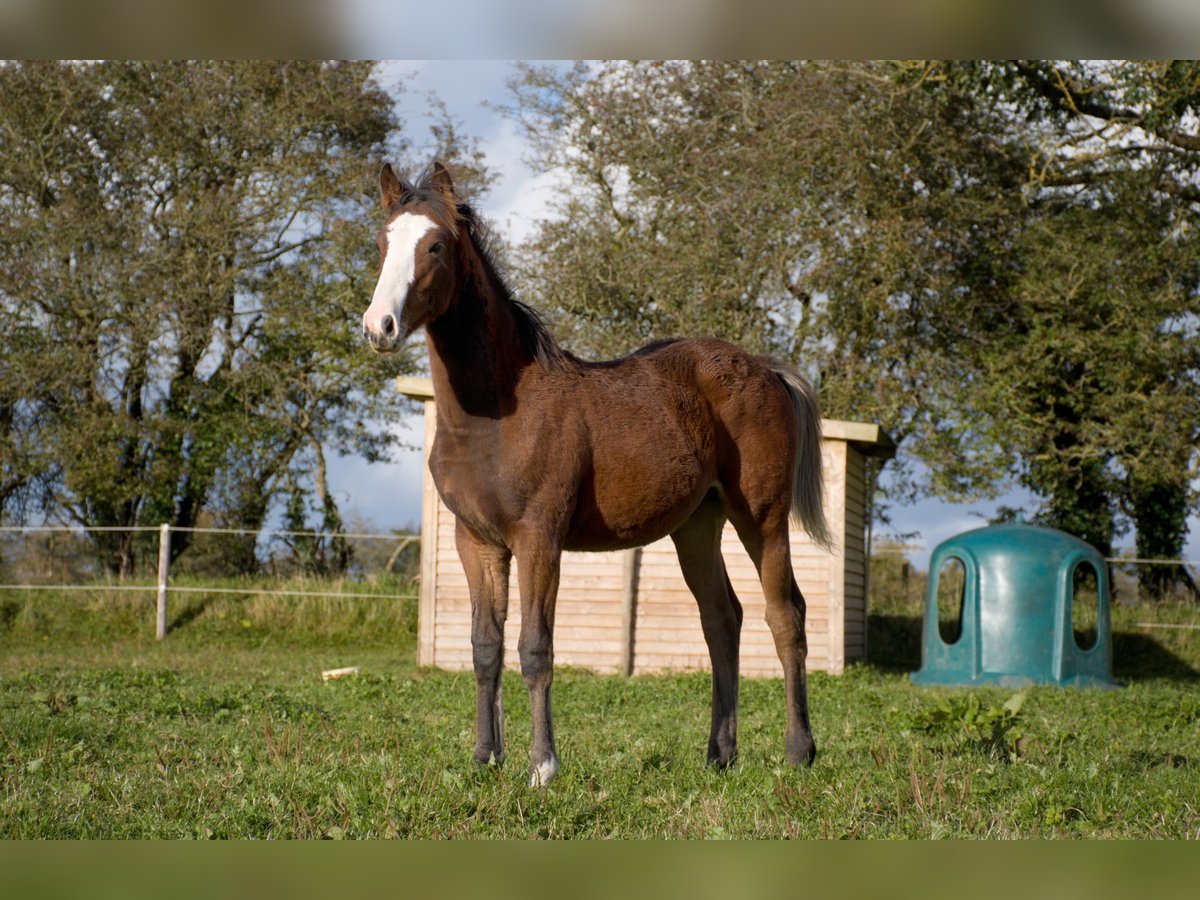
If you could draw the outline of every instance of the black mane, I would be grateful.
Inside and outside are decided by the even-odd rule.
[[[508,301],[523,349],[544,369],[549,371],[560,367],[572,357],[558,345],[542,315],[532,307],[517,299],[502,266],[496,260],[497,240],[490,226],[469,203],[457,198],[450,198],[434,184],[432,168],[426,168],[413,185],[402,183],[402,193],[392,207],[392,212],[408,204],[418,203],[427,206],[434,217],[456,234],[464,226],[484,269],[483,274],[504,300]]]

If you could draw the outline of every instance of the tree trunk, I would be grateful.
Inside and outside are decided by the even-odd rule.
[[[1105,557],[1111,556],[1115,528],[1112,502],[1107,487],[1103,464],[1094,460],[1071,465],[1063,477],[1052,484],[1047,510],[1038,518],[1041,523],[1068,532],[1091,544]]]
[[[316,490],[322,506],[322,530],[333,534],[329,544],[330,554],[327,563],[330,573],[343,576],[348,569],[353,555],[352,549],[345,538],[341,536],[343,525],[336,502],[328,487],[326,461],[320,441],[309,435],[315,458],[315,470],[314,475]]]
[[[1129,478],[1129,489],[1136,532],[1136,557],[1143,559],[1177,559],[1181,557],[1187,530],[1187,485],[1173,484],[1134,475]],[[1139,589],[1156,601],[1162,600],[1175,589],[1183,589],[1190,593],[1193,600],[1200,600],[1200,590],[1183,564],[1177,565],[1141,565],[1138,569]]]

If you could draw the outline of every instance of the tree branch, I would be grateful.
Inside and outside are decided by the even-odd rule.
[[[260,264],[272,261],[294,250],[309,244],[326,241],[326,237],[322,235],[313,235],[308,237],[264,253],[250,259],[251,264]]]
[[[1144,114],[1134,109],[1104,102],[1089,93],[1087,87],[1077,80],[1065,75],[1056,68],[1054,79],[1047,77],[1040,69],[1026,61],[1018,60],[1013,62],[1015,69],[1038,94],[1056,106],[1078,115],[1088,116],[1106,121],[1132,124],[1179,148],[1195,151],[1200,149],[1200,137],[1173,129],[1157,128],[1146,124]]]

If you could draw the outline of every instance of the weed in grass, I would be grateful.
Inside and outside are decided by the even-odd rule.
[[[1021,711],[1026,699],[1026,692],[1017,692],[1000,705],[984,706],[976,693],[943,697],[935,706],[921,710],[914,718],[914,726],[929,734],[947,735],[960,750],[972,749],[994,758],[1012,760],[1022,749],[1023,733],[1020,726]]]

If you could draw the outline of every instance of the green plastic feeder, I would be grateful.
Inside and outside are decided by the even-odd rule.
[[[1111,675],[1111,626],[1108,572],[1104,557],[1091,545],[1059,530],[1018,523],[992,526],[966,532],[940,543],[931,557],[922,636],[922,667],[910,677],[918,685],[964,686],[990,684],[1015,687],[1033,684],[1109,687],[1117,686]],[[962,564],[964,580],[957,631],[944,636],[939,626],[938,589],[944,565],[952,559]],[[1072,621],[1077,571],[1091,569],[1096,589],[1095,637],[1089,646],[1079,646]]]

